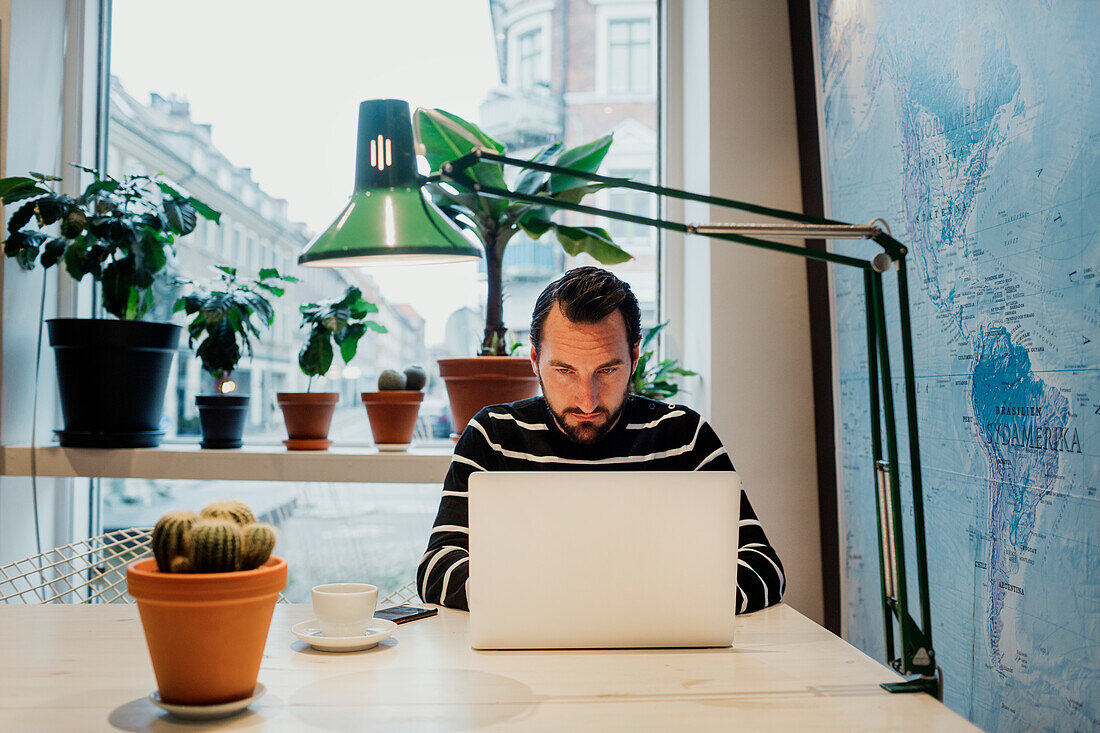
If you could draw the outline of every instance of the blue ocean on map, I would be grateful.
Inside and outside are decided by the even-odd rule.
[[[835,219],[863,223],[880,216],[907,249],[934,643],[943,674],[946,703],[987,731],[1100,730],[1100,175],[1100,2],[834,2],[819,0],[814,11],[826,213]],[[831,279],[836,328],[838,458],[840,462],[843,632],[846,638],[875,658],[885,659],[879,577],[862,275],[834,268]],[[895,279],[886,273],[886,303],[896,305],[889,322],[897,324]],[[867,246],[837,242],[833,250],[868,257]],[[908,487],[910,464],[901,462],[902,485]],[[896,325],[891,333],[893,353],[901,354]],[[915,552],[909,530],[907,558]],[[903,511],[911,528],[912,506]]]

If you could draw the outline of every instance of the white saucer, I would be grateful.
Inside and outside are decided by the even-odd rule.
[[[390,444],[375,444],[375,447],[381,452],[394,452],[405,451],[410,447],[411,443],[402,443]]]
[[[291,629],[292,633],[300,639],[319,651],[346,652],[363,650],[376,646],[379,642],[388,637],[397,629],[397,624],[389,620],[378,618],[373,618],[365,635],[348,637],[326,637],[322,635],[317,619],[311,619],[294,625]]]
[[[158,691],[151,692],[148,698],[152,703],[179,718],[191,720],[207,720],[228,717],[242,711],[265,694],[266,690],[262,683],[257,683],[252,696],[244,699],[213,705],[188,705],[167,703],[161,700]]]

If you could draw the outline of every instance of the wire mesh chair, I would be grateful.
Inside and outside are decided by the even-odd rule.
[[[417,590],[415,581],[411,581],[388,595],[379,603],[379,607],[384,607],[408,604],[417,604],[422,603]]]
[[[121,529],[68,544],[22,560],[0,566],[0,603],[133,603],[127,593],[125,566],[131,562],[151,555],[150,544],[151,527]]]
[[[67,604],[108,603],[134,604],[134,600],[127,592],[125,567],[133,561],[151,556],[150,540],[152,527],[120,529],[65,545],[28,558],[0,566],[0,604],[63,603]],[[288,599],[280,592],[277,603],[288,603]]]

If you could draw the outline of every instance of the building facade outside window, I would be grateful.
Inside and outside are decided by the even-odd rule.
[[[541,29],[537,28],[521,34],[517,42],[518,55],[517,64],[518,77],[515,84],[523,91],[532,91],[539,82],[544,82],[541,72],[542,58],[542,34]]]
[[[614,19],[609,22],[608,33],[608,91],[613,94],[645,94],[651,92],[651,80],[653,73],[653,56],[651,44],[652,31],[649,18],[643,19]]]

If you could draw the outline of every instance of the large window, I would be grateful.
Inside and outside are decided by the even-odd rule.
[[[592,67],[597,53],[596,2],[583,14],[571,2],[569,23],[561,24],[562,1],[520,0],[502,5],[432,0],[395,4],[327,0],[323,12],[302,12],[298,4],[255,0],[195,0],[183,7],[167,0],[113,0],[109,143],[111,175],[162,173],[173,184],[223,213],[221,226],[204,225],[183,243],[173,274],[184,280],[207,280],[213,265],[227,264],[250,274],[272,265],[303,280],[276,303],[275,323],[233,378],[251,397],[246,443],[276,443],[286,437],[275,395],[281,391],[306,391],[307,381],[298,368],[299,304],[340,295],[349,284],[360,287],[390,333],[365,336],[355,361],[346,368],[338,359],[316,390],[339,392],[340,400],[330,437],[340,444],[370,444],[370,431],[358,393],[371,390],[381,370],[421,363],[433,373],[435,357],[472,355],[482,336],[485,291],[484,270],[476,264],[344,270],[298,269],[295,259],[307,242],[333,220],[352,191],[358,105],[362,100],[387,97],[407,99],[411,106],[440,107],[480,125],[513,155],[529,157],[544,143],[559,140],[572,147],[612,132],[616,138],[601,170],[639,172],[651,180],[657,164],[657,106],[650,80],[656,76],[650,21],[612,22],[610,61],[634,97],[625,105],[608,98]],[[319,485],[271,489],[285,511],[270,514],[284,526],[283,541],[306,549],[312,536],[331,544],[333,556],[357,557],[379,543],[405,548],[393,556],[409,580],[424,543],[439,487],[409,487],[408,505],[398,500],[402,488]],[[535,242],[521,234],[510,243],[505,262],[505,319],[512,340],[525,341],[534,300],[544,287],[568,268],[593,260],[568,257],[550,234]],[[237,486],[128,478],[102,482],[103,527],[150,524],[165,510],[183,506],[198,508],[212,485],[221,495],[237,493]],[[657,320],[655,234],[589,217],[559,215],[564,222],[607,227],[637,259],[613,268],[636,288],[647,327]],[[214,390],[214,381],[185,346],[179,352],[165,407],[164,427],[171,439],[194,443],[199,428],[194,396]],[[449,445],[450,413],[441,380],[432,378],[422,409],[422,436]],[[632,193],[585,200],[627,211],[650,210]],[[346,576],[310,572],[296,587]]]

